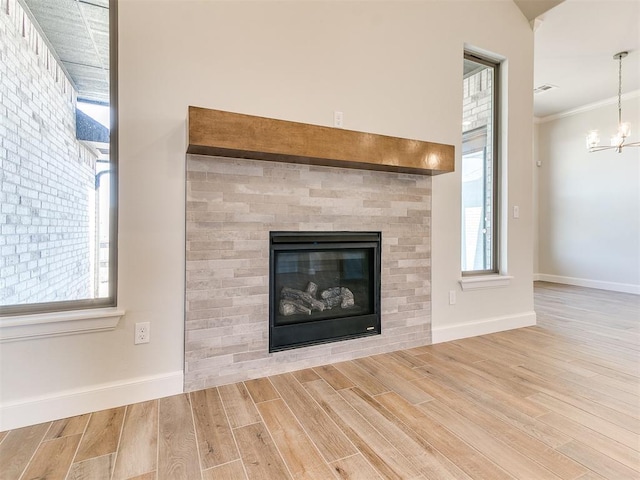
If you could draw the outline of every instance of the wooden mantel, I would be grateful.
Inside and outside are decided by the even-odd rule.
[[[454,172],[454,146],[441,144],[287,121],[190,106],[188,122],[188,144],[187,153],[194,154],[340,167],[429,175]]]

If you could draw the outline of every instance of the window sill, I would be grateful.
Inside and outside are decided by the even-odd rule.
[[[0,317],[0,343],[24,340],[112,330],[116,327],[120,319],[124,315],[124,311],[114,308],[101,308],[97,309],[57,312],[40,314]]]
[[[497,288],[509,286],[513,277],[505,275],[482,275],[484,276],[462,277],[459,281],[463,291],[471,291],[480,289]]]

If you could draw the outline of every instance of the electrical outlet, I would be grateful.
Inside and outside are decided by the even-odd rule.
[[[456,302],[456,292],[455,290],[451,290],[450,292],[449,290],[449,303],[450,305],[454,305]]]
[[[149,343],[150,339],[150,322],[140,322],[135,324],[135,331],[134,344],[138,344]]]
[[[339,111],[334,111],[334,127],[339,128],[343,128],[343,112]]]

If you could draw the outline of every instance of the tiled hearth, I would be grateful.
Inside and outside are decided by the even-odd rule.
[[[185,391],[191,391],[217,385],[431,343],[430,266],[431,177],[427,176],[270,162],[264,161],[187,155],[186,264],[186,308]],[[269,308],[268,304],[269,254],[269,231],[382,231],[382,266],[381,285],[382,335],[373,336],[273,353],[268,353]]]

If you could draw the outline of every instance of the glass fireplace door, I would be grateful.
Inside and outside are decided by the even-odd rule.
[[[286,344],[305,345],[365,334],[379,333],[380,275],[380,232],[271,232],[270,318],[271,336],[278,338],[278,332],[289,332]],[[279,349],[271,342],[271,348]]]

